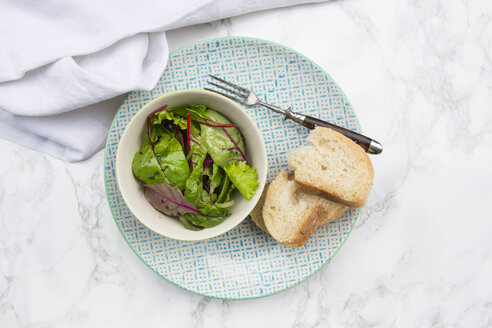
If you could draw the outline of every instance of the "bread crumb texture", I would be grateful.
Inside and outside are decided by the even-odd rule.
[[[360,207],[365,205],[374,181],[374,172],[372,164],[368,156],[362,148],[341,134],[329,128],[317,127],[308,136],[308,145],[302,147],[291,153],[288,159],[288,166],[295,171],[295,181],[301,185],[305,191],[323,196],[351,207]]]

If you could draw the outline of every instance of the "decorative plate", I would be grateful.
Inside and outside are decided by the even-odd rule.
[[[294,110],[320,118],[359,132],[360,126],[350,103],[334,80],[317,65],[302,55],[281,45],[263,40],[240,37],[228,37],[203,41],[183,48],[171,54],[166,68],[160,80],[153,90],[130,92],[121,105],[113,121],[107,140],[105,155],[105,183],[108,202],[117,226],[130,247],[147,266],[172,283],[194,293],[224,299],[243,299],[261,297],[277,293],[296,285],[311,276],[326,264],[340,248],[350,233],[359,215],[359,210],[350,209],[339,219],[317,230],[303,247],[297,249],[281,245],[257,227],[249,218],[227,233],[212,239],[196,242],[188,242],[169,239],[153,232],[141,224],[131,213],[122,199],[116,182],[114,166],[117,147],[121,135],[132,116],[146,103],[162,94],[185,89],[201,89],[207,85],[208,74],[213,74],[253,90],[267,102],[282,106],[291,106]],[[272,180],[280,169],[287,169],[287,154],[304,143],[309,130],[291,121],[284,121],[282,116],[257,106],[245,110],[254,119],[264,138],[268,157],[268,181]]]

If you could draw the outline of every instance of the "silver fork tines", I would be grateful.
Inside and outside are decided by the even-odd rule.
[[[216,81],[226,85],[226,86],[214,82],[206,81],[211,85],[226,92],[223,92],[215,89],[207,88],[203,89],[214,92],[226,97],[232,100],[242,104],[246,106],[250,106],[261,105],[282,114],[285,114],[287,110],[282,108],[264,103],[254,92],[243,87],[230,82],[218,77],[209,74],[210,77]]]
[[[234,94],[243,98],[245,98],[248,96],[236,90],[224,87],[224,86],[209,81],[208,83],[219,88],[223,90]]]
[[[230,99],[234,101],[239,103],[244,104],[244,100],[238,98],[222,92],[217,90],[205,87],[204,86],[204,90],[210,91],[221,95]]]
[[[232,83],[218,77],[214,76],[210,74],[209,75],[209,76],[216,80],[221,82],[232,87],[244,92],[247,94],[251,93],[250,92],[249,90],[243,87]]]
[[[226,97],[232,100],[240,103],[244,105],[250,106],[259,103],[259,100],[254,93],[241,86],[237,85],[215,76],[209,74],[210,77],[219,82],[226,85],[226,86],[213,82],[207,81],[209,84],[214,86],[226,92],[223,92],[215,89],[207,88],[203,89],[214,92]],[[236,97],[232,95],[238,96]]]

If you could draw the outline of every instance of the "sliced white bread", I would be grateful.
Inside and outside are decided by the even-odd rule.
[[[316,127],[307,138],[308,144],[291,153],[288,158],[289,167],[295,171],[295,181],[307,192],[319,195],[354,208],[362,207],[366,202],[374,181],[374,172],[372,164],[368,156],[362,148],[341,134],[331,129],[322,127]]]
[[[328,201],[324,198],[320,197],[320,202],[325,209],[326,213],[318,226],[322,226],[328,224],[343,214],[348,208],[348,207],[342,204],[337,203]],[[266,194],[268,187],[271,183],[267,183],[257,204],[250,214],[252,221],[263,231],[268,233],[267,229],[264,222],[262,213],[262,209],[265,202]],[[289,179],[291,179],[291,175],[289,175]]]
[[[343,204],[337,203],[318,196],[320,198],[319,202],[320,202],[324,209],[324,215],[319,224],[319,226],[323,226],[328,224],[336,219],[346,212],[345,211],[349,208],[349,207]]]
[[[259,228],[268,233],[262,216],[262,209],[265,202],[266,194],[268,188],[270,184],[271,183],[267,183],[258,202],[255,207],[251,212],[250,215],[252,220]]]
[[[319,225],[326,224],[343,213],[347,208],[346,206],[336,203],[315,195],[303,192],[293,180],[289,178],[286,172],[282,170],[278,174],[267,189],[265,200],[262,210],[262,216],[266,230],[271,234],[273,238],[280,242],[290,246],[299,247],[305,244],[311,235]],[[261,218],[257,215],[255,221],[261,222]]]

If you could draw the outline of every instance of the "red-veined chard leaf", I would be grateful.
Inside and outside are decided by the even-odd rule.
[[[223,168],[227,167],[232,161],[246,161],[245,154],[244,142],[238,129],[234,127],[225,128],[201,124],[201,134],[203,142],[208,152],[216,164]],[[212,110],[207,110],[207,114],[214,123],[227,125],[232,123],[229,120],[217,112]]]
[[[146,198],[153,207],[164,214],[172,216],[181,216],[188,213],[201,214],[201,212],[185,198],[179,189],[166,183],[159,183],[161,184],[144,185],[144,193]]]
[[[190,173],[187,161],[183,152],[182,146],[169,130],[164,129],[152,146],[147,138],[142,147],[134,156],[132,164],[132,169],[135,176],[141,181],[147,184],[155,184],[163,182],[167,182],[173,186],[177,186],[180,190],[184,190],[186,182]]]

